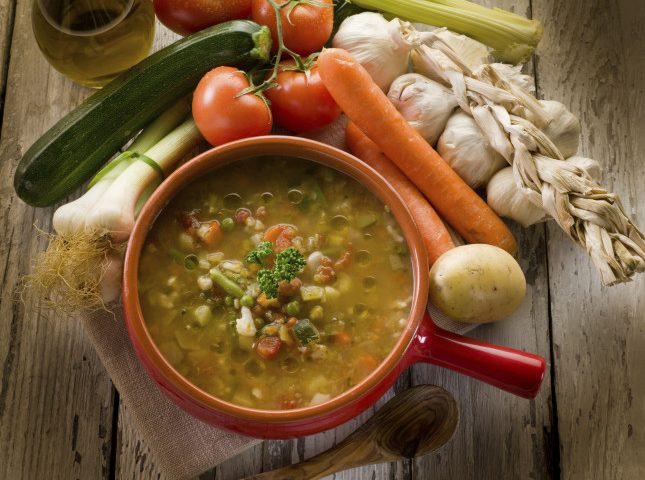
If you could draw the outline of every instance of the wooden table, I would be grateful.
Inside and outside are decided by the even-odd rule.
[[[521,245],[521,262],[529,284],[524,308],[510,321],[477,329],[475,337],[539,353],[550,361],[542,392],[532,401],[523,400],[477,382],[437,368],[417,365],[399,379],[397,390],[417,383],[436,383],[455,394],[461,409],[461,422],[455,438],[437,454],[416,460],[360,469],[337,475],[336,479],[466,479],[531,478],[630,479],[645,478],[645,275],[628,285],[603,289],[586,253],[572,244],[553,223],[516,231]],[[29,297],[24,304],[12,302],[20,280],[47,240],[35,235],[34,224],[48,231],[54,208],[34,210],[17,199],[12,188],[12,174],[22,153],[45,130],[90,93],[59,76],[40,55],[30,30],[30,0],[2,0],[0,7],[0,83],[2,118],[0,159],[0,479],[37,479],[160,478],[153,458],[131,424],[126,410],[76,319],[57,318]],[[546,30],[537,56],[530,65],[540,97],[563,101],[583,121],[582,154],[597,159],[605,168],[604,184],[621,195],[627,211],[645,228],[645,10],[641,0],[486,0],[486,4],[508,8],[541,20]],[[265,442],[203,475],[204,479],[232,479],[300,460],[329,447],[354,429],[370,413],[335,430],[299,440]],[[160,29],[157,45],[170,43],[174,36]]]

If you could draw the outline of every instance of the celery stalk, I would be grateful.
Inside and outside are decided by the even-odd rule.
[[[353,4],[363,8],[380,11],[408,21],[422,23],[440,27],[446,27],[453,31],[464,34],[491,47],[495,56],[505,62],[516,64],[527,60],[533,52],[542,36],[543,28],[541,23],[498,8],[491,9],[465,0],[352,0]]]

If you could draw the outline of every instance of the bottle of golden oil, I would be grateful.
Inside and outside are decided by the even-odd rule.
[[[32,24],[35,37],[41,51],[53,67],[72,80],[88,87],[99,88],[105,85],[119,74],[148,56],[154,38],[155,18],[152,0],[34,0],[32,11]]]

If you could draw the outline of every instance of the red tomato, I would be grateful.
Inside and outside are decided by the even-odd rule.
[[[316,3],[323,3],[330,6],[321,6],[310,3],[299,3],[292,9],[288,7],[281,9],[281,20],[284,45],[296,53],[305,56],[321,50],[331,35],[333,27],[333,0],[316,0]],[[277,49],[278,41],[275,11],[267,0],[253,0],[251,17],[256,23],[268,26],[271,30],[275,49]],[[275,0],[278,5],[286,4],[289,0]]]
[[[242,91],[249,86],[249,81],[244,73],[232,67],[218,67],[207,73],[200,81],[193,95],[192,108],[193,117],[198,128],[207,141],[213,145],[219,145],[232,141],[244,138],[270,134],[272,126],[272,116],[269,108],[261,97],[251,93],[236,97]]]
[[[187,35],[216,24],[231,20],[248,18],[251,12],[251,0],[153,0],[156,15],[164,25],[180,35]]]
[[[258,354],[264,359],[269,360],[275,358],[278,354],[282,344],[280,338],[273,336],[267,336],[269,337],[264,337],[259,340],[256,346],[256,350]]]
[[[280,70],[276,80],[277,86],[266,91],[265,94],[271,103],[271,107],[276,123],[293,132],[301,133],[317,129],[327,125],[337,119],[340,114],[341,110],[329,93],[320,78],[316,65],[309,71],[309,79],[304,72],[293,70]],[[294,66],[294,60],[281,62],[281,66]]]

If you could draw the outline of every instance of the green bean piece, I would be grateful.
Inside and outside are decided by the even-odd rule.
[[[228,233],[234,230],[235,226],[235,223],[233,219],[229,217],[222,219],[221,225],[222,231]]]
[[[236,283],[228,278],[217,268],[211,268],[210,273],[211,279],[224,290],[228,294],[237,298],[241,298],[245,294],[242,288]]]
[[[240,305],[250,308],[254,305],[255,301],[252,296],[245,294],[247,295],[243,295],[240,299]]]
[[[300,303],[296,300],[289,302],[286,306],[286,313],[289,315],[293,316],[297,315],[300,311]]]

